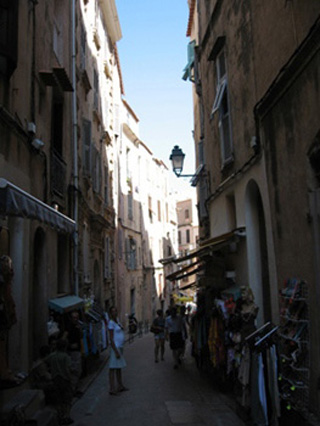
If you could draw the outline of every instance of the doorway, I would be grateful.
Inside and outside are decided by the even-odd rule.
[[[265,218],[263,204],[261,194],[257,184],[253,179],[247,184],[245,199],[245,213],[247,240],[248,272],[249,284],[255,296],[255,302],[259,308],[257,320],[258,327],[267,321],[271,320],[271,298],[270,289],[269,268]]]

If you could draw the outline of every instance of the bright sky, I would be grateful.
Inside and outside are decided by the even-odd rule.
[[[192,136],[193,123],[192,100],[192,91],[191,82],[182,81],[183,69],[187,62],[187,45],[190,40],[186,36],[189,10],[187,0],[116,0],[117,8],[123,37],[117,44],[119,52],[125,94],[125,98],[139,118],[140,137],[153,152],[156,157],[162,160],[171,170],[170,154],[174,145],[178,144],[186,155],[183,173],[190,174],[195,172],[194,157],[194,144]],[[189,179],[177,178],[172,172],[172,179],[177,181],[175,185],[180,190],[190,188]]]

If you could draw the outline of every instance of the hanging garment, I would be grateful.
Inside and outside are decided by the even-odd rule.
[[[270,423],[273,425],[278,425],[278,419],[281,415],[280,402],[280,396],[278,384],[278,360],[276,350],[276,346],[272,345],[267,351],[267,361],[269,388],[270,398],[272,407],[272,418]]]
[[[265,385],[264,372],[264,368],[262,354],[254,352],[252,355],[251,382],[251,415],[253,422],[253,426],[268,426],[268,417],[267,402]]]

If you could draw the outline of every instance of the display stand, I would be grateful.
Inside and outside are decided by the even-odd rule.
[[[286,410],[295,410],[307,418],[309,401],[309,381],[310,377],[309,324],[308,291],[307,283],[302,280],[296,279],[288,279],[280,293],[281,309],[280,314],[281,318],[280,339],[280,374],[279,378],[280,382],[281,399]]]

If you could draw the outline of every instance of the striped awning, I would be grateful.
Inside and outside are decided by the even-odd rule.
[[[59,232],[69,233],[73,233],[75,229],[75,221],[54,209],[50,206],[3,178],[0,178],[0,215],[7,216],[14,216],[37,220],[50,226]]]

